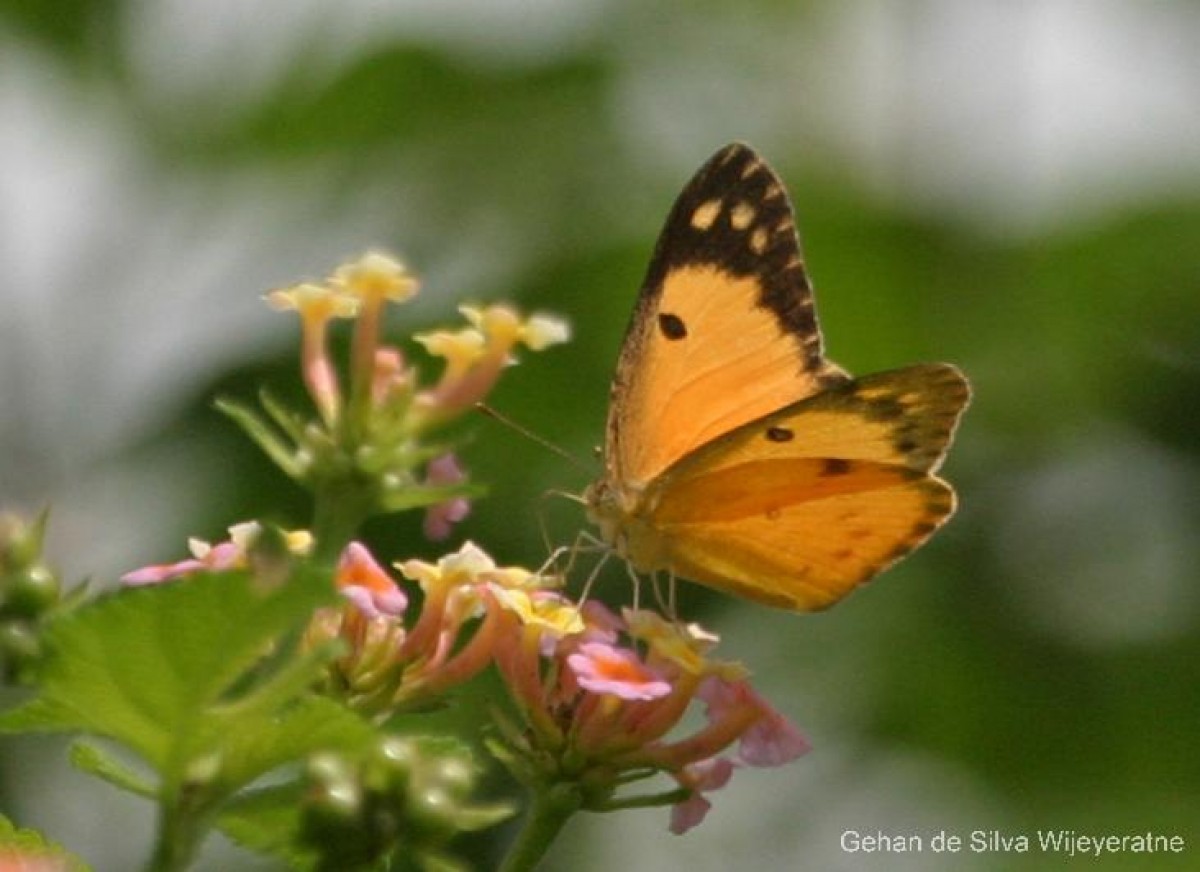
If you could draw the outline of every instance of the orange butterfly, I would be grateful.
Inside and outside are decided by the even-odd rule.
[[[935,475],[971,393],[964,375],[951,364],[922,364],[855,379],[823,356],[812,290],[801,255],[790,202],[779,178],[751,148],[735,143],[714,154],[684,189],[667,218],[627,331],[612,386],[606,433],[604,476],[585,491],[588,515],[615,550],[642,572],[661,571],[766,604],[804,611],[827,607],[922,543],[953,513],[956,497],[950,485]]]

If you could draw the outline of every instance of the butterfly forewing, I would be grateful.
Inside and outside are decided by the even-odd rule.
[[[610,480],[646,483],[680,458],[721,435],[845,379],[842,373],[824,360],[810,286],[801,257],[791,206],[780,180],[750,148],[736,143],[717,153],[694,177],[675,203],[661,235],[628,330],[614,380],[607,434],[606,458]]]

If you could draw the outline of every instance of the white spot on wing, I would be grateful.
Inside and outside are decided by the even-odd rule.
[[[697,207],[693,212],[690,219],[691,226],[697,230],[706,231],[711,227],[720,211],[722,202],[718,199],[714,199],[706,202]]]

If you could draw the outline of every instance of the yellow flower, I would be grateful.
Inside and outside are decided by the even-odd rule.
[[[706,658],[706,653],[719,641],[719,637],[695,623],[685,625],[669,621],[656,613],[645,610],[634,611],[626,609],[623,614],[630,636],[645,643],[648,647],[652,658],[670,662],[685,672],[694,675],[718,673],[730,679],[745,675],[745,668],[735,663],[711,661]]]
[[[265,298],[269,305],[278,311],[297,311],[305,322],[323,322],[333,318],[347,318],[355,316],[358,309],[358,300],[328,286],[309,283],[302,283],[274,290],[268,293]]]
[[[416,294],[419,286],[417,281],[401,262],[382,252],[371,251],[362,255],[358,260],[346,263],[337,268],[330,280],[330,286],[365,302],[384,300],[395,302],[404,302]]]
[[[484,551],[469,540],[463,544],[458,551],[442,556],[435,565],[416,559],[412,559],[394,564],[406,577],[419,583],[427,591],[432,587],[449,584],[453,585],[475,583],[483,580],[483,575],[497,568],[493,559]]]
[[[568,341],[570,337],[570,328],[566,321],[548,315],[536,314],[523,321],[515,309],[502,305],[493,305],[486,308],[462,306],[458,309],[476,329],[485,336],[489,347],[502,346],[509,350],[520,342],[532,350],[538,351]]]
[[[513,363],[512,350],[521,343],[533,350],[540,350],[568,339],[570,331],[565,322],[542,314],[523,320],[515,309],[501,304],[483,308],[464,306],[459,309],[472,326],[456,332],[439,331],[415,337],[432,354],[446,358],[446,367],[435,387],[422,393],[419,399],[427,420],[444,420],[458,414],[483,399],[495,384],[502,370]]]
[[[524,625],[543,630],[555,638],[581,633],[586,627],[577,604],[556,595],[547,593],[536,597],[525,590],[494,585],[492,591],[498,603],[517,616]]]
[[[571,337],[570,324],[564,320],[552,316],[541,314],[535,314],[528,319],[524,327],[522,340],[531,350],[539,351],[551,346],[569,341]]]
[[[444,358],[446,365],[446,370],[442,377],[443,381],[457,379],[482,357],[486,349],[484,336],[479,330],[472,328],[464,328],[458,331],[440,330],[415,335],[414,340],[423,346],[430,355]]]

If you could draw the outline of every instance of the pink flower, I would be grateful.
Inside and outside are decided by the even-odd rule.
[[[369,617],[376,617],[382,614],[398,616],[404,613],[408,603],[408,598],[376,560],[365,546],[357,542],[351,542],[342,553],[336,573],[336,582],[341,593]]]
[[[151,565],[134,570],[121,576],[120,581],[126,585],[137,586],[159,583],[202,570],[204,566],[202,562],[194,558],[167,564],[159,564]]]
[[[188,545],[193,557],[173,563],[151,565],[125,574],[120,580],[127,585],[143,585],[163,582],[203,571],[217,572],[245,568],[248,564],[248,556],[262,531],[261,525],[255,521],[236,524],[228,528],[229,540],[215,544],[198,539],[190,539]],[[312,538],[305,530],[283,532],[288,551],[295,555],[304,555],[311,549]]]
[[[211,546],[204,543],[193,542],[193,550],[198,555],[174,563],[150,565],[127,573],[119,578],[122,583],[133,586],[160,583],[203,571],[221,571],[239,566],[244,559],[244,551],[241,545],[233,542],[226,542]]]
[[[811,750],[811,744],[798,728],[777,711],[768,707],[761,719],[743,734],[739,747],[739,758],[748,765],[759,767],[778,766],[796,759]]]
[[[676,776],[680,784],[691,791],[689,796],[672,807],[670,827],[670,832],[680,835],[701,823],[711,808],[711,802],[703,795],[703,791],[712,791],[724,787],[731,779],[735,764],[727,758],[718,757],[685,766]]]
[[[686,799],[672,806],[669,829],[674,834],[681,835],[703,822],[712,806],[711,802],[698,792],[694,792]]]
[[[633,651],[598,642],[585,642],[579,646],[578,651],[567,656],[567,663],[577,679],[579,686],[593,693],[611,695],[627,700],[652,700],[667,696],[673,687],[643,663]]]
[[[745,681],[728,681],[711,675],[699,686],[698,695],[708,705],[707,714],[710,723],[717,723],[733,718],[740,718],[746,711],[753,711],[757,716],[753,723],[741,733],[739,744],[739,759],[747,765],[759,767],[777,766],[792,761],[811,750],[811,744],[796,727],[774,708]]]
[[[582,637],[583,641],[592,641],[614,643],[618,640],[618,634],[626,628],[623,620],[600,601],[588,599],[579,608],[585,623]]]
[[[342,553],[335,578],[338,589],[349,602],[340,609],[323,609],[310,624],[304,640],[311,647],[339,638],[345,645],[344,653],[333,663],[330,685],[353,706],[374,716],[391,714],[411,706],[423,706],[442,693],[471,679],[490,664],[503,627],[507,627],[506,610],[491,591],[510,587],[527,598],[538,597],[545,580],[518,566],[497,566],[491,557],[470,542],[433,564],[413,559],[396,565],[408,582],[419,584],[422,593],[414,601],[362,543],[351,542]]]
[[[267,302],[277,310],[296,310],[302,319],[302,374],[309,393],[326,423],[334,421],[339,415],[342,401],[337,372],[329,356],[327,346],[328,326],[334,318],[351,318],[358,312],[358,301],[345,294],[322,285],[304,283],[274,291],[267,295]]]
[[[427,508],[423,526],[423,530],[427,538],[434,541],[439,541],[448,537],[452,531],[453,525],[466,518],[470,511],[470,502],[464,497],[453,497]],[[466,476],[453,453],[446,453],[429,462],[427,466],[425,484],[431,486],[453,485],[464,481]]]
[[[738,764],[775,765],[797,757],[809,747],[797,731],[748,686],[744,666],[708,656],[718,639],[697,625],[685,625],[652,613],[626,611],[622,619],[593,602],[572,609],[578,623],[551,636],[552,645],[544,644],[544,621],[529,607],[504,609],[508,625],[501,629],[494,660],[523,721],[502,727],[507,752],[521,761],[509,769],[521,780],[570,777],[583,786],[583,807],[599,811],[672,804],[670,829],[680,834],[699,824],[712,806],[705,793],[724,787]],[[682,789],[661,793],[627,795],[632,784],[660,773],[674,778]],[[698,697],[707,707],[707,723],[677,739],[672,733],[688,724],[691,704]],[[510,593],[494,601],[519,600]],[[740,756],[725,753],[740,744]]]
[[[401,401],[411,393],[415,378],[415,371],[407,366],[402,351],[392,346],[381,346],[376,350],[372,377],[371,392],[372,404],[379,409],[392,402]]]

